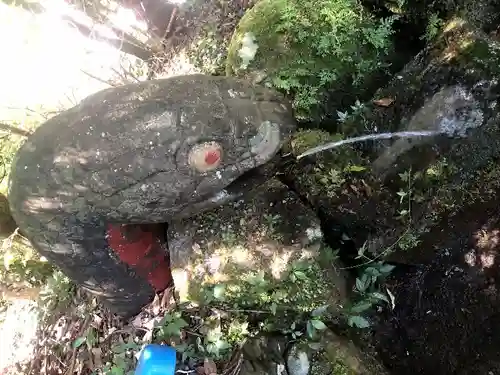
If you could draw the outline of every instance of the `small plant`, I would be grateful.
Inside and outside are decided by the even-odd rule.
[[[392,295],[386,295],[380,291],[380,282],[390,274],[394,268],[394,266],[378,262],[371,264],[363,269],[359,277],[356,278],[355,283],[355,292],[359,297],[354,304],[347,308],[345,312],[349,326],[360,328],[366,328],[371,325],[370,321],[361,314],[371,309],[376,305],[382,302],[390,303],[394,303]]]
[[[426,28],[426,32],[425,33],[420,39],[424,39],[428,42],[430,42],[437,37],[443,25],[443,20],[435,13],[433,13],[429,18]]]

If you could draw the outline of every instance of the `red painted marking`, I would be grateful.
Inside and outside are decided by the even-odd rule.
[[[141,276],[145,278],[156,291],[164,291],[172,282],[171,271],[167,255],[165,251],[165,244],[158,232],[158,226],[138,225],[108,225],[107,236],[107,240],[109,245],[122,261],[132,267]]]
[[[220,160],[220,151],[218,150],[212,150],[205,153],[205,163],[209,165],[212,165],[216,163]]]

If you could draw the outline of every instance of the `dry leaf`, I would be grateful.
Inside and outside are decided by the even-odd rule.
[[[205,375],[216,375],[217,373],[217,368],[215,363],[212,359],[206,358],[205,357],[204,364],[204,369]]]
[[[395,99],[393,98],[381,98],[383,99],[378,99],[373,101],[374,104],[383,107],[388,107],[394,103]]]
[[[163,292],[163,293],[161,301],[160,306],[165,309],[168,310],[171,305],[171,301],[173,294],[173,288],[171,287],[167,289]]]
[[[372,190],[370,186],[363,180],[361,180],[365,188],[366,193],[368,197],[370,197],[374,194],[372,194]]]
[[[158,294],[156,294],[154,299],[151,305],[153,315],[157,315],[160,313],[161,307],[161,299],[160,299]]]
[[[93,361],[95,368],[102,368],[103,364],[102,359],[102,352],[101,348],[92,348],[91,350],[93,358]]]

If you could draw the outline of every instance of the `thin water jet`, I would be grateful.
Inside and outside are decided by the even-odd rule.
[[[356,143],[371,140],[385,139],[402,138],[427,137],[445,133],[441,131],[402,131],[400,132],[392,132],[372,134],[349,138],[343,140],[332,142],[327,143],[313,148],[297,156],[297,160],[298,159],[331,149],[337,148],[344,145]]]

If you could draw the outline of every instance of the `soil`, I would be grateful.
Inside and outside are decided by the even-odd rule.
[[[396,298],[395,310],[386,312],[384,321],[380,322],[375,331],[375,337],[380,355],[388,368],[395,374],[447,374],[500,374],[500,359],[498,355],[500,344],[500,299],[498,293],[500,286],[500,275],[497,264],[500,247],[500,216],[497,208],[499,200],[493,201],[444,220],[427,238],[421,246],[422,250],[434,246],[435,257],[429,264],[393,278],[388,286]]]

